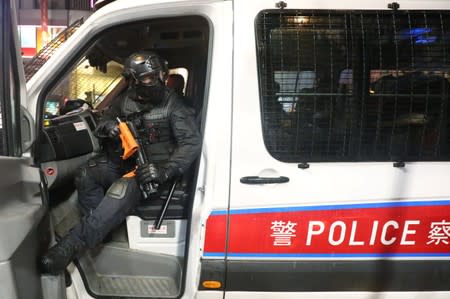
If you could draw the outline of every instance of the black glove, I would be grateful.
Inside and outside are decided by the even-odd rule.
[[[104,138],[108,137],[110,138],[114,138],[118,136],[119,134],[119,128],[117,122],[113,120],[109,120],[107,121],[101,122],[97,127],[94,133],[96,137]]]
[[[162,184],[168,180],[169,176],[167,171],[163,168],[159,168],[154,165],[155,164],[149,163],[138,167],[136,170],[136,178],[139,184],[143,185],[154,182],[160,184]]]

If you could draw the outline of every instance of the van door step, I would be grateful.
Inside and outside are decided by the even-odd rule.
[[[155,297],[159,298],[164,297],[176,297],[177,293],[177,290],[175,282],[169,278],[132,277],[120,276],[115,275],[110,277],[106,276],[99,276],[97,281],[102,293],[97,295],[120,296],[147,297]]]
[[[83,276],[85,286],[89,291],[98,296],[142,297],[149,298],[173,298],[178,296],[180,291],[182,272],[181,266],[182,262],[179,258],[172,256],[145,252],[141,252],[124,247],[122,243],[116,243],[112,242],[98,249],[88,251],[85,255],[78,259],[78,265]]]

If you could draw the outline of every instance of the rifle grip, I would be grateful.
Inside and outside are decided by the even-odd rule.
[[[119,121],[120,138],[124,152],[121,159],[125,160],[132,156],[138,149],[138,145],[135,138],[131,132],[126,122]]]

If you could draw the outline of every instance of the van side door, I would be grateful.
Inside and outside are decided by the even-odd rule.
[[[371,1],[371,10],[358,10],[354,7],[322,1],[290,1],[287,8],[276,8],[273,1],[235,1],[233,119],[231,183],[227,243],[224,254],[227,261],[226,298],[241,298],[244,291],[247,298],[312,298],[333,297],[370,298],[374,292],[382,292],[385,299],[412,296],[419,298],[442,298],[449,295],[450,217],[450,155],[448,123],[449,117],[449,54],[450,6],[422,11],[388,10],[384,1]]]

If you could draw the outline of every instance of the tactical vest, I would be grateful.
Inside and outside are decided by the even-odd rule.
[[[161,164],[167,161],[175,149],[176,145],[175,139],[172,133],[170,122],[170,116],[172,99],[175,95],[167,90],[164,100],[159,104],[155,106],[149,103],[145,103],[133,100],[127,97],[122,106],[122,115],[134,123],[142,143],[144,149],[150,162],[158,164]]]

